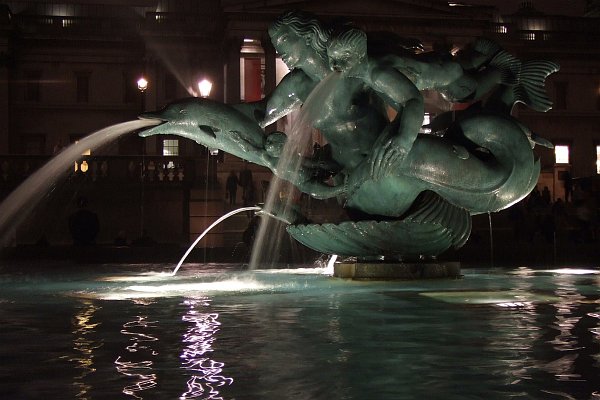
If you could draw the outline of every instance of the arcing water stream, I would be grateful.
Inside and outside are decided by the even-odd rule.
[[[222,216],[214,222],[203,232],[198,237],[189,247],[188,249],[181,259],[172,273],[172,276],[175,276],[178,271],[187,257],[203,237],[212,229],[221,222],[231,216],[241,212],[248,211],[257,211],[262,209],[256,205],[251,207],[243,207],[232,211]]]
[[[116,139],[121,136],[132,131],[150,126],[160,124],[159,120],[135,120],[113,125],[93,133],[68,147],[31,175],[0,204],[0,247],[6,245],[10,239],[8,233],[14,230],[29,214],[60,177],[68,171],[75,161],[79,159],[84,152],[89,149],[93,150]]]

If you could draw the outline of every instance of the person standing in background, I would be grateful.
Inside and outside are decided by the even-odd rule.
[[[230,205],[234,205],[236,202],[237,187],[240,182],[239,181],[237,176],[233,170],[231,170],[226,182],[226,194]]]

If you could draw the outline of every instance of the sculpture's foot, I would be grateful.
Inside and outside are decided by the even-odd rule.
[[[438,262],[434,261],[410,262],[389,262],[383,261],[375,262],[353,261],[343,261],[334,263],[334,277],[357,280],[406,280],[452,278],[456,279],[461,277],[459,262]]]

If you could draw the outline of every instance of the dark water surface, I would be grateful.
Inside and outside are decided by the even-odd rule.
[[[464,279],[402,282],[352,282],[324,276],[323,269],[245,271],[234,265],[187,265],[174,277],[169,276],[171,265],[44,266],[35,268],[8,266],[0,268],[0,399],[14,399],[332,399],[600,399],[600,270],[466,269]]]

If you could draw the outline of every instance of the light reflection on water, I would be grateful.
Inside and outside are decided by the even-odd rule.
[[[94,352],[103,345],[90,338],[98,325],[98,323],[93,322],[94,315],[99,308],[91,301],[82,301],[79,310],[74,314],[72,336],[73,334],[73,348],[75,355],[68,360],[76,364],[75,368],[81,370],[80,374],[75,376],[73,384],[79,390],[75,397],[86,399],[91,386],[85,382],[86,376],[96,371],[94,364]]]
[[[202,397],[208,399],[221,399],[218,388],[225,385],[233,384],[233,379],[222,375],[225,364],[214,360],[208,356],[213,352],[212,344],[216,341],[216,335],[219,330],[218,313],[204,313],[197,309],[210,306],[210,300],[204,300],[187,300],[183,303],[189,307],[188,312],[181,319],[190,324],[181,341],[186,345],[181,355],[183,368],[193,373],[187,382],[187,390],[178,398],[182,399]]]
[[[151,321],[147,315],[136,315],[132,320],[125,323],[120,331],[127,339],[126,353],[117,357],[114,363],[118,372],[123,375],[133,379],[133,383],[129,383],[121,390],[125,394],[135,398],[142,399],[143,397],[140,392],[146,390],[156,387],[157,383],[157,375],[153,370],[154,359],[159,353],[152,344],[160,339],[152,334],[159,322],[160,321]]]
[[[104,271],[72,278],[59,275],[20,277],[13,283],[9,275],[0,275],[0,343],[0,380],[0,398],[92,398],[312,399],[418,399],[433,398],[456,399],[476,398],[497,399],[598,399],[600,395],[600,283],[598,274],[523,268],[511,270],[464,270],[465,279],[404,282],[355,282],[330,278],[317,268],[271,271],[233,272],[213,266],[208,270],[186,268],[186,273],[172,280],[146,270],[136,276],[135,270]]]

